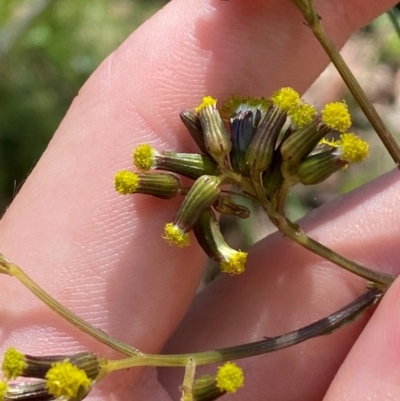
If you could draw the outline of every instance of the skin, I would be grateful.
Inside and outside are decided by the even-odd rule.
[[[114,191],[112,183],[115,171],[131,166],[131,149],[142,142],[150,143],[161,150],[194,151],[194,146],[177,116],[180,110],[197,106],[203,95],[209,94],[222,100],[232,93],[253,96],[267,96],[282,86],[291,86],[303,93],[327,65],[327,58],[303,23],[300,14],[288,0],[230,0],[174,0],[139,29],[99,66],[77,96],[46,151],[1,221],[0,234],[1,251],[66,306],[97,327],[145,352],[179,352],[212,349],[256,340],[295,329],[331,313],[353,300],[364,291],[365,282],[307,252],[278,233],[262,241],[251,251],[246,274],[239,277],[222,276],[194,299],[205,260],[204,255],[195,243],[189,248],[179,250],[168,245],[161,238],[164,222],[172,221],[180,201],[163,201],[142,196],[122,197]],[[312,340],[287,350],[238,362],[245,369],[246,385],[232,400],[387,400],[400,398],[400,326],[399,313],[400,285],[395,282],[367,324],[369,314],[332,335]],[[300,224],[313,237],[336,250],[367,265],[394,274],[399,274],[400,182],[397,170],[309,214]],[[13,278],[4,276],[0,280],[1,350],[13,345],[25,353],[40,354],[69,353],[87,349],[112,357],[118,356],[72,327],[42,304]],[[161,370],[158,377],[156,369],[133,369],[107,377],[89,395],[90,400],[179,399],[178,387],[184,377],[181,369]],[[396,3],[388,0],[320,0],[315,3],[328,32],[340,47],[351,34]]]

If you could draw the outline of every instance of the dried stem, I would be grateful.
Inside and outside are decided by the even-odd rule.
[[[322,46],[339,73],[343,80],[363,111],[365,115],[375,130],[394,161],[399,169],[400,167],[400,147],[386,127],[382,120],[371,103],[367,98],[365,94],[330,38],[324,30],[319,17],[314,7],[312,0],[292,0],[303,15],[308,26],[312,31]]]
[[[182,367],[186,366],[190,359],[194,360],[197,366],[223,362],[250,357],[272,352],[293,346],[315,337],[330,333],[355,319],[370,306],[374,305],[383,293],[379,288],[374,288],[369,290],[354,301],[338,311],[329,316],[297,330],[275,337],[269,337],[263,340],[232,347],[216,350],[189,354],[167,355],[159,355],[143,354],[119,360],[109,361],[106,368],[110,371],[124,369],[137,366],[147,366]]]

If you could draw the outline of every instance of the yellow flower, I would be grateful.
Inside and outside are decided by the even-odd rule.
[[[8,386],[6,382],[0,380],[0,401],[4,401],[5,399],[8,388]]]
[[[68,401],[77,397],[80,399],[84,397],[90,388],[92,381],[88,377],[85,371],[72,364],[67,360],[55,363],[51,369],[46,374],[45,378],[47,382],[46,386],[50,394],[57,398],[60,397],[65,397]]]
[[[360,163],[368,156],[369,150],[369,144],[357,136],[351,133],[345,133],[340,136],[339,146],[341,154],[340,153],[340,158],[345,161],[350,162],[356,162]]]
[[[153,167],[155,154],[157,153],[155,149],[150,145],[148,144],[142,144],[134,149],[133,156],[133,163],[139,170],[146,171],[150,170]]]
[[[322,121],[330,128],[336,130],[340,132],[346,132],[351,125],[351,118],[348,109],[347,105],[343,102],[336,102],[334,103],[330,103],[326,105],[322,112]]]
[[[172,223],[167,223],[164,228],[164,233],[163,237],[168,243],[173,244],[179,247],[184,247],[190,245],[190,238],[189,234],[184,232],[183,230],[176,225]]]
[[[12,379],[22,375],[24,370],[27,366],[24,355],[16,349],[11,347],[7,349],[5,353],[2,368],[4,374],[7,379]]]
[[[282,110],[290,114],[291,111],[299,105],[300,101],[300,97],[299,93],[292,88],[288,87],[284,87],[279,90],[272,95],[271,100]]]
[[[219,250],[221,254],[225,260],[220,263],[220,267],[222,272],[232,274],[230,275],[240,274],[245,271],[245,265],[247,258],[247,252],[237,251],[229,247],[219,246]]]
[[[289,112],[289,115],[295,128],[298,129],[302,128],[308,124],[313,120],[317,113],[315,107],[309,104],[305,103],[301,103],[296,107],[292,108]]]
[[[217,102],[217,100],[210,96],[206,96],[202,98],[202,103],[195,109],[197,113],[198,113],[204,109],[205,108],[211,106],[211,107],[215,107]]]
[[[244,380],[243,370],[234,363],[228,362],[222,366],[218,368],[218,372],[216,378],[216,384],[218,388],[222,391],[230,393],[235,393],[239,388],[243,386]]]
[[[121,170],[116,173],[114,180],[114,183],[116,191],[123,195],[131,194],[135,193],[139,183],[139,179],[137,174],[133,172],[126,170]]]

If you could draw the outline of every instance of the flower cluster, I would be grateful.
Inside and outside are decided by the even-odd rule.
[[[87,352],[83,352],[76,354],[67,356],[63,355],[38,357],[24,354],[13,348],[9,348],[5,353],[2,365],[2,370],[5,380],[0,380],[0,401],[25,400],[47,400],[62,399],[68,401],[80,401],[89,393],[95,382],[101,378],[101,368],[100,361],[94,354]],[[24,377],[30,380],[26,382],[13,380]]]
[[[321,113],[301,99],[299,94],[291,88],[282,88],[269,98],[241,98],[234,96],[227,100],[219,112],[215,98],[207,96],[197,108],[181,112],[180,118],[199,148],[201,153],[191,154],[157,150],[148,144],[139,145],[133,152],[133,162],[139,172],[121,170],[115,176],[115,189],[122,194],[142,193],[166,199],[180,195],[184,197],[182,204],[174,219],[165,225],[163,236],[167,242],[182,247],[190,244],[189,232],[193,231],[200,245],[209,257],[220,263],[221,270],[232,275],[243,273],[248,253],[233,249],[226,243],[218,225],[217,214],[228,214],[241,218],[248,218],[250,210],[234,201],[233,194],[250,199],[266,211],[277,210],[281,211],[288,189],[299,182],[305,185],[318,184],[338,170],[347,168],[350,163],[363,161],[368,154],[368,144],[349,131],[351,120],[346,104],[341,102],[327,104]],[[179,176],[183,176],[195,180],[190,187],[184,187]],[[156,173],[149,170],[161,170]]]

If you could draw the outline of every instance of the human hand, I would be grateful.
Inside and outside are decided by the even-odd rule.
[[[1,222],[0,233],[1,252],[20,266],[59,301],[95,326],[145,352],[160,353],[168,340],[167,352],[194,351],[218,348],[261,339],[295,329],[333,312],[352,300],[364,289],[365,282],[307,252],[276,233],[255,246],[250,253],[246,274],[239,277],[220,277],[197,297],[186,318],[174,336],[170,338],[192,301],[204,266],[204,255],[195,243],[188,249],[176,249],[167,245],[161,238],[163,223],[170,221],[178,207],[177,201],[163,201],[140,196],[122,197],[115,192],[112,184],[115,171],[130,166],[130,150],[139,143],[151,143],[159,149],[194,150],[194,146],[179,119],[179,110],[197,105],[203,95],[210,94],[221,100],[234,93],[252,96],[268,95],[282,86],[291,86],[303,93],[329,62],[312,35],[303,25],[301,15],[289,1],[182,1],[172,2],[138,30],[98,68],[82,89],[43,156]],[[366,323],[366,317],[329,336],[318,338],[286,350],[238,362],[245,370],[246,384],[237,395],[240,399],[319,400],[328,391],[325,400],[394,399],[400,394],[396,360],[398,330],[395,316],[398,285],[394,284],[357,342],[353,345]],[[364,263],[397,275],[398,201],[398,170],[309,215],[301,224],[309,234],[339,252]],[[14,346],[29,354],[68,354],[84,349],[112,356],[109,351],[66,323],[42,304],[11,278],[2,276],[0,282],[1,322],[0,339],[3,348]],[[159,382],[154,369],[134,369],[105,378],[89,395],[90,399],[168,399],[167,389],[173,399],[178,399],[183,370],[171,369],[163,371]],[[316,4],[329,33],[340,47],[351,33],[393,5],[394,1],[382,0],[378,2],[353,0],[332,3],[323,0]]]

